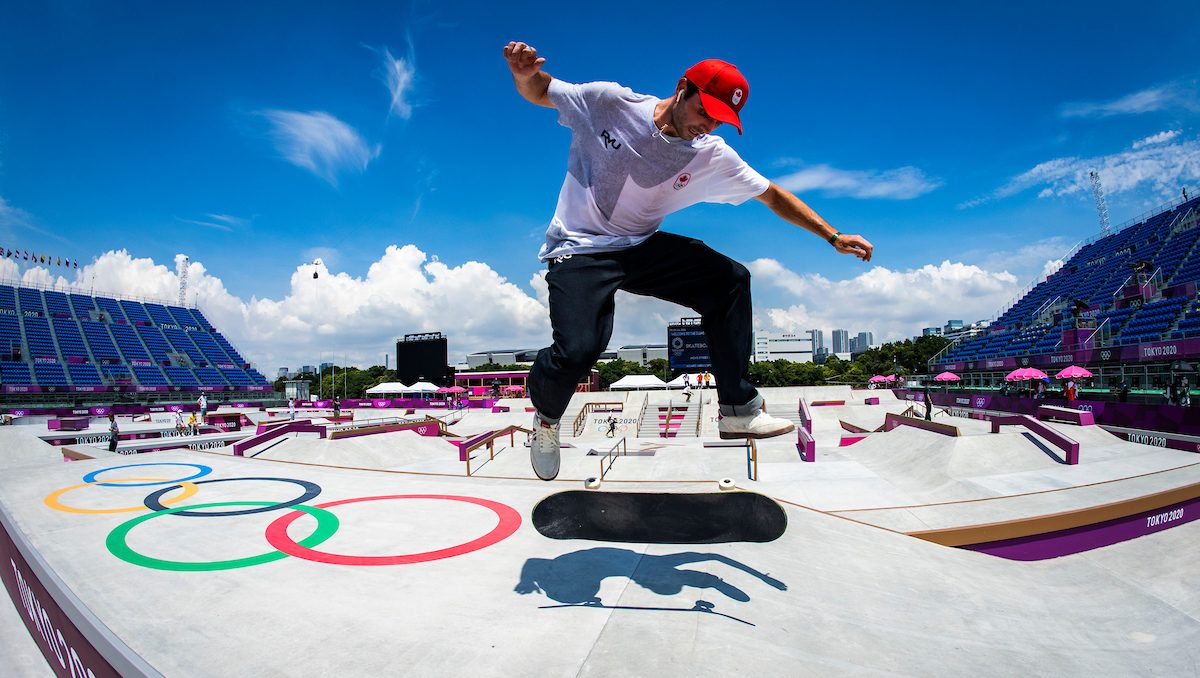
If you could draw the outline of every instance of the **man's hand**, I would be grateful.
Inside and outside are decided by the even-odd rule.
[[[535,48],[523,42],[511,41],[504,47],[503,52],[512,73],[513,80],[520,94],[530,102],[540,106],[553,107],[548,97],[547,92],[551,78],[549,74],[541,70],[546,58],[539,57]]]
[[[545,58],[537,57],[537,49],[523,42],[511,41],[504,48],[504,55],[508,62],[514,78],[527,79],[541,70],[541,66],[545,63]]]
[[[843,234],[838,236],[834,242],[834,246],[838,252],[845,254],[851,254],[866,262],[870,261],[873,251],[873,247],[869,241],[858,235],[851,235]]]

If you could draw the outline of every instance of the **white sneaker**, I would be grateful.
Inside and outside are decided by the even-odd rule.
[[[553,480],[558,475],[560,467],[560,457],[559,426],[545,421],[535,411],[533,422],[533,432],[530,439],[530,456],[533,469],[536,475],[543,480]]]
[[[769,415],[764,411],[758,411],[754,415],[742,416],[722,416],[718,423],[718,429],[721,439],[759,439],[772,437],[785,434],[795,430],[795,425],[790,421]]]

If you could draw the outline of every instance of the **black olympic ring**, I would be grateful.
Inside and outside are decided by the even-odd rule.
[[[255,480],[275,481],[291,483],[301,486],[305,490],[304,494],[295,499],[259,508],[233,511],[211,512],[187,511],[175,511],[173,515],[192,517],[216,517],[246,515],[278,510],[301,504],[321,494],[321,487],[308,481],[286,478],[264,477],[240,477],[193,481],[195,485],[232,481]],[[182,487],[181,485],[174,485],[159,490],[147,496],[144,503],[151,511],[163,511],[169,508],[161,503],[161,497],[167,493]]]

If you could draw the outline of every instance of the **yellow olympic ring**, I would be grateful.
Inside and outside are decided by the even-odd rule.
[[[44,502],[50,508],[64,512],[82,514],[110,514],[151,510],[144,505],[140,505],[132,507],[111,509],[85,509],[68,506],[61,503],[58,498],[69,491],[89,486],[114,482],[106,479],[69,486],[55,491],[45,497]],[[161,501],[164,505],[176,503],[189,498],[198,492],[198,486],[188,481],[180,481],[176,484],[183,486],[183,493],[176,498]],[[172,481],[159,478],[124,478],[120,480],[127,481],[160,482],[167,483]]]

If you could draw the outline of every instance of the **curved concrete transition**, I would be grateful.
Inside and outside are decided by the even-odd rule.
[[[606,460],[601,490],[581,490],[603,463],[587,449],[615,444],[594,431],[564,446],[560,481],[535,480],[523,440],[498,439],[494,451],[476,450],[470,478],[455,444],[401,431],[342,440],[291,438],[256,458],[178,449],[131,456],[107,455],[67,463],[22,457],[0,473],[0,577],[12,602],[0,617],[0,676],[373,676],[386,675],[519,677],[753,675],[1071,676],[1196,675],[1200,662],[1200,526],[1190,492],[1200,486],[1200,455],[1125,442],[1077,425],[1047,424],[1080,442],[1079,465],[1064,466],[1047,455],[1039,438],[974,429],[972,420],[946,420],[964,433],[956,439],[904,426],[840,448],[842,406],[811,407],[816,461],[801,460],[794,435],[758,442],[758,480],[748,480],[745,448],[706,447],[717,437],[628,440],[628,455]],[[970,545],[1031,525],[1052,536],[1081,520],[1112,521],[1116,511],[1138,528],[1060,557],[1022,562],[929,539],[971,531]],[[517,412],[454,425],[464,438],[527,420],[525,412]],[[717,480],[733,477],[740,491],[717,492]]]
[[[778,503],[760,494],[740,491],[689,493],[664,493],[577,490],[553,494],[537,503],[532,512],[532,523],[539,533],[553,539],[580,539],[615,542],[670,544],[706,544],[732,542],[769,542],[779,538],[787,528],[787,516]]]

